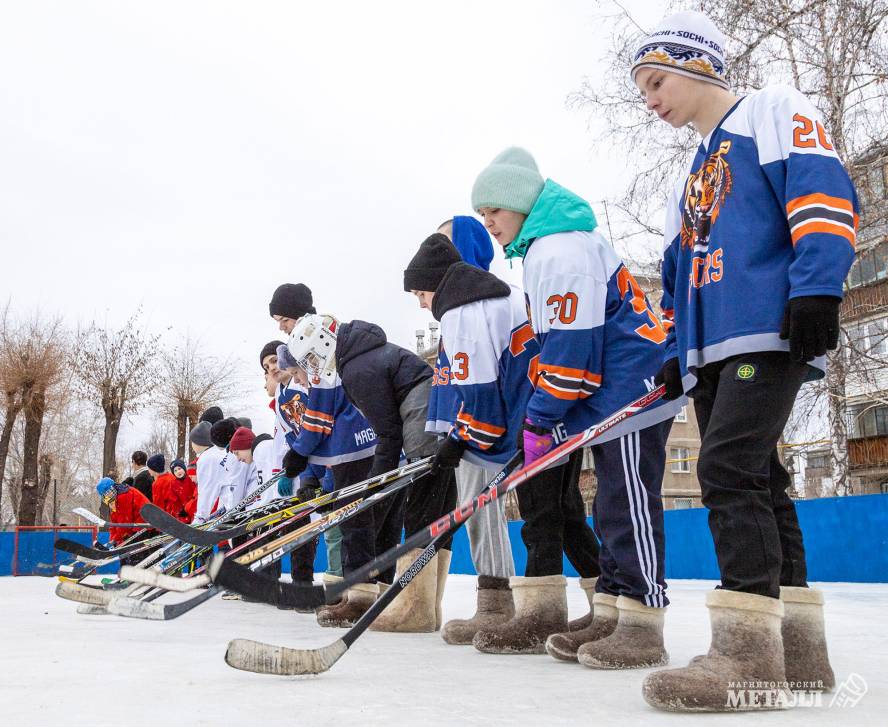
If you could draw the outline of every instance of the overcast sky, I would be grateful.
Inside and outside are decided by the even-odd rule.
[[[476,174],[506,145],[523,145],[535,155],[542,173],[591,200],[601,218],[600,200],[613,193],[622,176],[619,156],[595,149],[584,114],[566,110],[565,100],[586,75],[595,78],[610,29],[597,2],[289,2],[27,2],[0,4],[0,162],[2,293],[20,314],[35,309],[62,313],[72,325],[97,317],[119,325],[141,304],[154,331],[171,326],[168,342],[192,332],[214,356],[238,356],[249,376],[243,394],[258,431],[272,427],[257,360],[259,348],[278,334],[266,306],[276,285],[303,281],[313,290],[318,311],[376,322],[398,343],[412,347],[414,330],[431,319],[402,288],[402,271],[420,243],[444,218],[470,212],[470,190]],[[664,2],[631,4],[652,24],[663,14]],[[520,265],[511,271],[499,255],[494,270],[507,280],[520,281]]]

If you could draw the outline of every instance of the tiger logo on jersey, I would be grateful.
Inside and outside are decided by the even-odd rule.
[[[708,248],[711,230],[732,187],[732,177],[730,166],[725,157],[732,145],[732,141],[723,141],[716,152],[709,156],[697,171],[691,174],[686,183],[683,203],[680,239],[682,248],[704,250]]]
[[[280,402],[280,410],[282,415],[290,426],[293,432],[297,434],[300,432],[303,418],[306,408],[306,404],[302,397],[300,392],[296,391],[291,398],[284,402]]]

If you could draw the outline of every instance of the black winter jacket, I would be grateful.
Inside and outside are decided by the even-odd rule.
[[[414,353],[387,341],[385,332],[377,325],[359,320],[339,325],[335,355],[337,368],[346,396],[364,414],[376,433],[377,443],[370,477],[397,468],[403,443],[402,422],[399,409],[409,392],[419,384],[432,377],[432,368]]]

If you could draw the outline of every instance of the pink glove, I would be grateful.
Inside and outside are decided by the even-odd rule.
[[[554,439],[550,430],[534,425],[529,419],[525,419],[522,433],[524,457],[524,466],[526,467],[544,455],[552,449],[554,445]]]

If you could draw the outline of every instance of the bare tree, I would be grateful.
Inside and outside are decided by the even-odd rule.
[[[836,151],[848,166],[862,199],[867,200],[874,168],[881,169],[886,157],[881,151],[888,131],[888,6],[885,0],[778,0],[766,4],[752,0],[670,2],[670,10],[693,8],[705,12],[727,36],[728,76],[732,88],[740,94],[779,82],[790,83],[806,94],[822,113]],[[620,216],[616,242],[622,249],[645,250],[648,258],[661,244],[664,200],[699,142],[692,128],[672,130],[646,110],[628,74],[633,50],[659,17],[650,17],[640,22],[617,3],[608,4],[616,31],[605,55],[606,68],[601,79],[586,79],[567,104],[587,112],[598,128],[597,139],[617,147],[625,157],[627,168],[636,170],[623,193],[612,204]],[[844,329],[839,350],[830,353],[827,379],[806,394],[826,405],[835,494],[849,494],[846,389],[853,358],[844,350],[852,336]],[[859,242],[884,233],[888,212],[882,196],[870,195],[861,215]]]
[[[137,412],[146,396],[156,385],[156,361],[158,354],[159,335],[147,333],[143,329],[140,308],[117,330],[110,329],[106,323],[100,326],[94,322],[78,334],[71,365],[78,376],[78,387],[80,395],[100,407],[105,417],[103,440],[102,473],[117,476],[115,452],[118,434],[124,414]]]
[[[204,352],[199,341],[189,334],[183,343],[163,352],[160,397],[160,413],[176,423],[176,457],[184,457],[187,432],[196,424],[201,411],[211,405],[234,404],[233,394],[239,381],[237,370],[237,361],[231,358],[220,359]]]
[[[17,500],[19,525],[36,525],[45,482],[38,477],[41,436],[48,398],[58,394],[52,389],[61,377],[66,356],[66,341],[60,318],[46,319],[38,312],[24,321],[12,323],[7,309],[0,337],[0,360],[2,364],[4,387],[7,392],[17,392],[21,402],[20,409],[24,419],[20,480],[21,485]]]
[[[3,391],[5,408],[3,428],[0,432],[0,503],[2,503],[3,485],[11,438],[16,420],[23,406],[22,395],[23,382],[20,368],[17,364],[15,353],[15,334],[10,330],[11,326],[9,304],[7,304],[0,315],[0,387]]]

